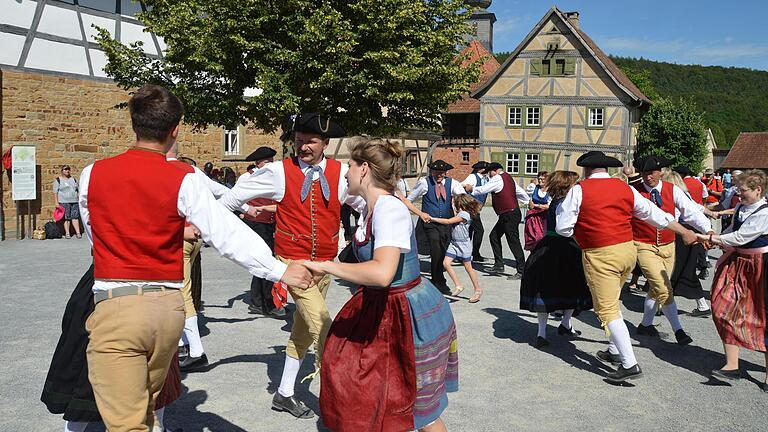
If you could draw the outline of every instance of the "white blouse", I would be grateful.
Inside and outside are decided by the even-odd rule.
[[[413,221],[409,210],[399,198],[389,195],[381,195],[375,203],[371,230],[374,238],[374,249],[386,246],[400,247],[401,253],[406,253],[410,251],[411,237],[413,230]],[[358,241],[365,241],[367,224],[370,213],[368,207],[365,207],[354,238]]]
[[[758,208],[767,203],[764,199],[749,205],[738,204],[736,209],[739,210],[738,221],[743,223],[737,231],[733,233],[733,223],[722,233],[720,237],[723,244],[729,246],[736,247],[744,245],[754,240],[763,235],[768,234],[768,207],[753,215]]]

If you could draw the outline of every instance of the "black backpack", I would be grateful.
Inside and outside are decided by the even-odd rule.
[[[50,221],[44,224],[44,228],[46,239],[61,239],[63,236],[58,224],[54,221]]]

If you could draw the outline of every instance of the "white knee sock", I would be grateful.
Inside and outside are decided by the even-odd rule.
[[[280,385],[278,391],[283,397],[291,397],[294,393],[295,382],[303,360],[298,360],[286,355],[285,363]]]
[[[546,329],[548,317],[548,313],[544,312],[539,312],[537,313],[538,321],[538,332],[536,336],[541,337],[546,339]]]
[[[84,432],[87,427],[88,423],[89,422],[83,422],[65,421],[64,430],[64,432]]]
[[[608,350],[610,353],[615,355],[619,354],[619,352],[616,346],[613,342],[609,341]]]
[[[668,320],[672,328],[675,332],[683,328],[679,320],[677,307],[674,301],[671,304],[663,306],[662,311],[665,316]]]
[[[624,320],[622,318],[611,321],[607,324],[610,332],[610,339],[617,349],[620,355],[622,364],[625,369],[630,368],[637,364],[637,361],[634,354],[629,333]]]
[[[204,351],[202,344],[198,326],[198,319],[196,315],[186,319],[184,325],[183,338],[187,339],[189,346],[189,353],[190,357],[199,357],[203,355]]]
[[[165,431],[164,422],[164,411],[165,407],[164,407],[154,411],[156,419],[158,424],[155,425],[155,427],[159,427],[161,431]]]
[[[703,297],[700,298],[696,300],[697,306],[698,309],[704,311],[709,310],[710,308],[705,298]]]
[[[653,326],[653,320],[655,316],[657,309],[657,301],[649,296],[646,296],[644,304],[644,312],[643,317],[641,323],[644,326]]]
[[[562,318],[561,325],[567,329],[571,329],[572,327],[571,320],[574,310],[575,309],[565,309],[564,311],[563,309],[563,314]]]

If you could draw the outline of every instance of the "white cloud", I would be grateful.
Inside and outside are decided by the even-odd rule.
[[[672,61],[678,63],[696,63],[711,64],[731,60],[761,59],[768,56],[768,44],[742,43],[734,41],[731,37],[703,43],[699,41],[694,42],[684,39],[662,40],[655,40],[644,38],[622,37],[608,37],[606,38],[598,38],[598,44],[603,50],[612,54],[630,56],[640,56],[653,59]]]

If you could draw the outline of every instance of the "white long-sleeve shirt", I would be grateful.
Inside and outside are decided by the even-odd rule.
[[[271,251],[262,238],[244,224],[233,214],[217,203],[203,179],[198,175],[189,173],[185,176],[180,185],[177,202],[177,208],[179,215],[198,228],[204,241],[218,250],[220,254],[245,268],[252,275],[274,281],[280,280],[287,266],[274,258]],[[92,163],[81,172],[81,185],[79,195],[80,215],[89,241],[93,244],[93,235],[90,224],[88,200],[88,192],[90,176],[93,165]],[[177,281],[108,281],[96,280],[93,288],[94,292],[125,286],[163,285],[172,288],[181,288],[184,284]]]
[[[702,233],[706,233],[712,230],[711,222],[701,210],[701,207],[697,204],[679,187],[673,185],[673,197],[675,209],[675,218],[690,225]],[[644,182],[642,184],[646,191],[650,193],[651,189],[655,189],[661,194],[663,187],[663,182],[660,181],[655,188],[652,188]]]
[[[573,236],[574,230],[579,214],[582,201],[582,188],[577,183],[568,193],[561,204],[556,208],[556,231],[559,235],[567,237]],[[670,222],[675,220],[674,216],[663,211],[650,201],[646,199],[633,187],[627,186],[632,191],[634,199],[633,208],[633,215],[639,219],[647,222],[659,229],[665,228]],[[609,173],[595,173],[588,178],[593,179],[611,179]]]
[[[412,202],[422,197],[427,193],[428,189],[428,185],[426,177],[419,179],[414,187],[408,195],[407,199]],[[452,179],[451,186],[451,195],[460,195],[466,193],[461,184],[456,179]],[[441,183],[441,184],[445,182],[445,178],[441,181],[435,183]]]
[[[267,164],[255,171],[249,176],[236,183],[234,187],[226,192],[219,200],[224,207],[234,211],[250,200],[257,198],[266,198],[271,199],[279,203],[285,195],[286,184],[284,167],[282,161],[275,161]],[[343,204],[347,204],[357,211],[362,210],[365,206],[364,200],[360,197],[348,194],[348,183],[346,179],[346,174],[348,170],[348,165],[342,163],[338,187],[338,193],[339,201]],[[305,173],[312,167],[299,159],[299,168]],[[318,165],[325,172],[327,159],[323,159]],[[320,174],[314,171],[312,180],[317,180]]]
[[[768,209],[765,209],[753,215],[762,205],[766,204],[766,200],[760,200],[756,203],[748,205],[739,204],[735,207],[739,212],[738,217],[738,221],[743,223],[737,231],[733,232],[733,223],[721,234],[720,238],[723,244],[728,246],[735,247],[742,246],[754,240],[763,235],[768,234]]]
[[[476,196],[488,193],[498,193],[502,191],[504,187],[504,183],[501,175],[493,175],[485,185],[477,186],[472,185],[473,187],[472,194]],[[521,188],[515,181],[515,194],[518,200],[524,204],[528,204],[530,197],[525,189]]]

